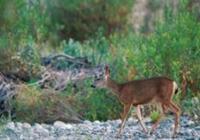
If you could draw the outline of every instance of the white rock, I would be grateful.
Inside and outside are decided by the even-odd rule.
[[[129,119],[128,117],[128,121],[133,121],[136,120],[132,118],[134,117],[130,117]]]
[[[58,128],[59,129],[72,129],[74,127],[70,124],[65,124],[65,123],[60,121],[56,121],[55,123],[54,121],[54,127]]]
[[[34,139],[36,139],[34,140],[39,139],[39,135],[36,133],[32,133],[33,140]]]
[[[22,127],[27,129],[32,127],[31,126],[29,123],[24,123],[23,122]]]
[[[120,124],[121,123],[121,119],[117,119],[115,122],[115,123]]]
[[[74,127],[70,124],[66,124],[66,128],[68,129],[72,129]]]
[[[132,125],[137,123],[138,121],[138,120],[132,117],[130,117],[127,122],[128,125]]]
[[[35,132],[43,136],[49,136],[49,131],[41,126],[40,124],[36,123],[35,122],[34,128],[34,132]]]
[[[43,128],[40,124],[36,123],[34,125],[35,130],[36,129],[43,129]]]
[[[67,140],[66,136],[61,136],[56,139],[60,140]]]
[[[16,127],[21,128],[22,128],[22,123],[18,122],[16,122]]]
[[[11,130],[15,129],[15,125],[14,122],[9,122],[6,126],[6,128],[13,129]]]
[[[0,134],[0,140],[10,140],[12,139],[7,136],[8,135],[1,136]]]
[[[85,119],[84,124],[90,124],[92,123],[88,120],[86,120]]]
[[[150,117],[146,117],[142,120],[144,120],[144,122],[152,122],[152,119]]]
[[[194,123],[194,121],[190,120],[186,123],[189,125],[193,125]]]
[[[195,121],[196,120],[200,117],[196,114],[194,116]]]
[[[42,123],[41,126],[45,128],[48,128],[52,126],[44,123]]]
[[[42,139],[45,140],[57,140],[57,138],[52,137],[54,136],[50,136]]]
[[[198,126],[196,126],[195,129],[200,132],[200,125]]]
[[[97,120],[93,122],[96,124],[100,124],[101,122]]]
[[[109,124],[106,128],[106,133],[108,133],[112,132],[112,128]]]

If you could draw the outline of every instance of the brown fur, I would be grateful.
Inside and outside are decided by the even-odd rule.
[[[135,106],[141,104],[145,104],[153,100],[155,100],[163,103],[168,102],[171,100],[172,96],[173,92],[172,94],[173,81],[165,77],[156,77],[154,78],[147,79],[141,80],[137,80],[119,84],[115,82],[110,79],[108,79],[107,84],[106,82],[108,88],[112,89],[117,95],[117,96],[122,104],[128,104],[130,103],[134,105]]]

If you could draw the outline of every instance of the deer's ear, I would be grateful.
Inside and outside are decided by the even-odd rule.
[[[110,74],[109,66],[107,64],[105,67],[105,74],[108,75]]]

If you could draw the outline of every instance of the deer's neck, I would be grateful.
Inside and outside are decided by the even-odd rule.
[[[120,93],[120,88],[119,84],[112,80],[113,79],[108,78],[107,83],[107,87],[113,91],[113,93],[117,95],[118,97]]]

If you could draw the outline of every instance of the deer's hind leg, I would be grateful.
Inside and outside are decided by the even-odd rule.
[[[179,123],[181,110],[180,109],[180,108],[171,101],[169,105],[169,107],[171,110],[175,115],[175,125],[173,135],[174,138],[175,136],[176,135]]]
[[[168,106],[164,104],[161,104],[161,113],[159,117],[153,125],[150,131],[150,134],[152,134],[158,126],[158,125],[163,117],[164,117],[167,112],[167,110]]]

